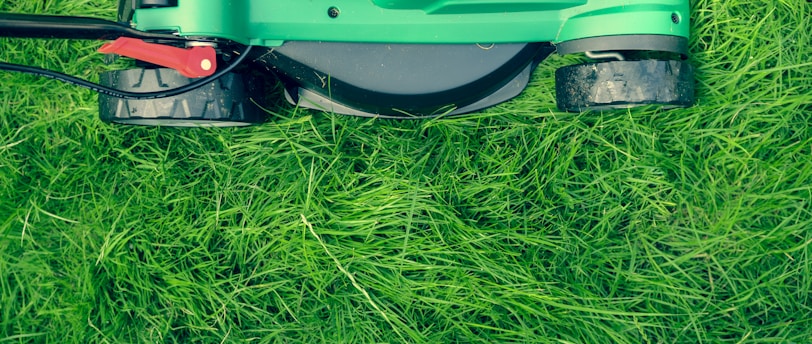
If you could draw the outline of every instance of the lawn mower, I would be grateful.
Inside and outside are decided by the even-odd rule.
[[[667,107],[688,107],[694,102],[693,70],[688,60],[689,0],[228,0],[120,0],[117,21],[82,17],[0,13],[0,36],[11,37],[107,40],[99,52],[135,59],[137,68],[105,72],[96,83],[31,66],[0,62],[0,69],[51,77],[99,92],[99,114],[102,121],[129,124],[175,126],[237,126],[263,122],[266,114],[261,101],[275,85],[283,85],[286,100],[298,106],[342,114],[387,118],[419,118],[466,113],[490,107],[519,95],[526,87],[536,66],[552,53],[585,55],[589,62],[559,68],[555,74],[555,94],[558,108],[565,111],[603,110],[655,104]]]

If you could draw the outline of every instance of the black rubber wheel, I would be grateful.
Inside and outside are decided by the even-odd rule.
[[[145,100],[130,100],[99,94],[99,113],[101,121],[137,125],[195,127],[204,126],[215,127],[245,126],[263,122],[266,117],[265,112],[251,100],[249,92],[262,96],[263,86],[258,78],[236,73],[228,73],[214,82],[197,89],[173,97]],[[154,69],[135,69],[107,72],[102,74],[100,78],[101,84],[121,90],[135,92],[150,92],[173,89],[188,84],[194,80],[182,76],[173,69],[158,68]]]
[[[655,104],[671,108],[691,106],[694,102],[694,82],[693,69],[687,61],[675,60],[644,60],[640,61],[613,61],[575,65],[559,68],[556,72],[556,96],[559,109],[567,111],[578,111],[624,108]]]

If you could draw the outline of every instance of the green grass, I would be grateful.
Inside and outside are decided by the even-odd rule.
[[[576,114],[558,112],[554,106],[552,72],[569,60],[553,56],[542,65],[522,97],[477,114],[438,120],[402,121],[363,119],[295,109],[279,102],[265,125],[239,129],[185,129],[108,126],[97,119],[95,94],[51,80],[0,72],[0,343],[47,342],[365,342],[714,343],[812,343],[812,4],[799,0],[742,1],[698,0],[693,3],[692,61],[697,68],[698,102],[693,108],[664,111],[655,108]],[[42,66],[93,80],[106,68],[91,42],[1,39],[0,60]],[[115,17],[114,1],[88,0],[0,1],[0,11]]]

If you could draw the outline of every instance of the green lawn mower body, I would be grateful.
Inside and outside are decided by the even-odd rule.
[[[457,114],[482,109],[515,97],[525,88],[535,67],[551,53],[568,54],[583,53],[596,61],[560,68],[556,74],[556,95],[560,110],[579,111],[656,104],[672,107],[690,106],[693,101],[693,74],[687,59],[689,1],[685,0],[390,0],[274,0],[126,0],[119,3],[120,36],[132,36],[143,41],[187,50],[202,47],[214,50],[220,67],[241,56],[242,65],[204,86],[178,95],[157,99],[100,95],[100,115],[104,121],[153,125],[241,125],[264,121],[259,99],[268,94],[269,76],[283,83],[287,100],[298,106],[351,115],[404,118]],[[195,80],[158,63],[131,70],[107,72],[101,77],[101,84],[129,92],[154,92],[186,85]],[[0,18],[0,36],[60,37],[47,29],[35,34],[37,24],[23,29],[10,14]],[[112,35],[90,23],[80,38],[113,39]],[[64,17],[53,21],[71,22],[80,19]],[[78,27],[66,25],[66,32]]]
[[[688,1],[679,0],[391,0],[331,1],[202,0],[179,0],[175,1],[142,1],[139,9],[134,9],[132,21],[140,31],[170,31],[183,36],[218,37],[249,45],[276,47],[290,41],[440,44],[472,44],[550,42],[555,44],[584,38],[621,35],[661,35],[687,38],[689,33],[688,21],[682,19],[688,16]]]

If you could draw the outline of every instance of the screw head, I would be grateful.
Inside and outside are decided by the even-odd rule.
[[[212,61],[209,60],[209,59],[205,59],[201,61],[201,69],[207,71],[211,70],[213,66]]]
[[[328,16],[332,18],[336,18],[339,16],[340,12],[340,11],[337,7],[333,6],[328,9]]]

